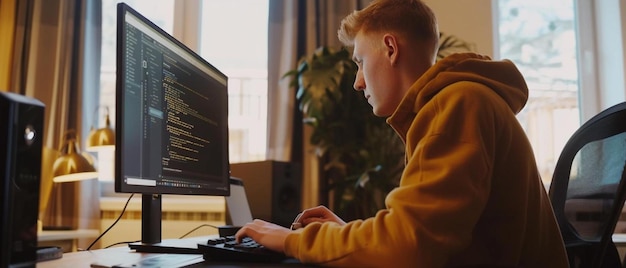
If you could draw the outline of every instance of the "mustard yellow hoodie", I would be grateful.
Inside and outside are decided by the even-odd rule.
[[[497,266],[530,267],[568,267],[567,260],[561,236],[548,198],[538,172],[531,147],[515,116],[524,106],[529,95],[525,81],[515,66],[508,60],[494,61],[485,56],[469,53],[452,55],[438,62],[413,84],[392,116],[387,120],[406,144],[406,165],[399,186],[386,196],[386,207],[371,218],[353,221],[343,226],[333,223],[311,224],[288,236],[285,243],[286,254],[303,262],[329,266],[370,267],[445,267],[468,266],[484,267]]]

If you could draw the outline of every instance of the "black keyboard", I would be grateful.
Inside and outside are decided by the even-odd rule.
[[[248,237],[243,238],[241,243],[236,243],[234,236],[224,236],[226,237],[212,238],[205,243],[198,243],[198,249],[202,252],[204,260],[241,262],[252,262],[275,263],[281,262],[289,258],[281,253],[267,249],[252,239]]]

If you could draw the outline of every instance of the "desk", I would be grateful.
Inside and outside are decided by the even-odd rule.
[[[40,262],[36,263],[38,268],[79,267],[102,267],[111,267],[115,265],[127,264],[121,267],[131,267],[130,265],[135,264],[141,261],[158,258],[162,262],[171,262],[164,265],[159,266],[155,265],[150,267],[192,267],[196,268],[205,267],[228,267],[232,268],[241,267],[280,267],[284,266],[291,267],[306,267],[305,265],[297,263],[266,264],[248,263],[222,263],[204,261],[202,255],[198,254],[169,254],[147,253],[138,253],[126,246],[121,246],[112,248],[78,252],[64,253],[62,258],[54,260]],[[206,241],[209,237],[195,237],[184,239],[186,242],[197,243]]]
[[[78,229],[76,230],[53,230],[55,231],[48,230],[42,231],[38,233],[38,246],[58,246],[62,248],[64,252],[72,252],[77,250],[77,245],[78,239],[85,238],[96,238],[100,234],[99,230],[93,229]]]

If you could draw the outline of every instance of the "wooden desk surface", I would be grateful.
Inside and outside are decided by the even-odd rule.
[[[63,267],[80,268],[84,267],[105,268],[116,266],[123,267],[130,267],[140,262],[155,262],[159,265],[147,266],[143,267],[229,267],[233,268],[240,267],[275,267],[279,266],[300,267],[306,266],[296,262],[264,264],[250,263],[229,263],[205,262],[202,254],[171,254],[149,253],[138,253],[124,245],[112,248],[66,253],[59,259],[40,262],[36,263],[38,268],[52,268]],[[198,237],[187,238],[176,242],[181,242],[186,245],[196,245],[201,242],[205,242],[210,236]]]
[[[158,260],[162,267],[182,267],[197,263],[203,262],[203,258],[201,254],[174,254],[142,253],[136,252],[125,245],[104,249],[66,253],[63,254],[62,258],[53,260],[38,262],[36,267],[56,267],[71,267],[75,268],[84,267],[111,267],[115,266],[130,267],[136,263],[149,260],[154,261]],[[209,237],[195,237],[177,240],[180,244],[188,246],[195,246],[197,243],[206,241]]]
[[[160,263],[167,262],[173,263],[170,265],[162,267],[182,267],[202,262],[204,258],[199,254],[169,254],[147,253],[138,253],[126,246],[121,246],[112,248],[68,253],[63,254],[62,258],[48,261],[38,262],[37,267],[49,268],[66,267],[112,267],[114,266],[129,267],[136,263],[150,259],[159,258]]]
[[[202,255],[190,254],[169,254],[147,253],[138,253],[126,246],[121,246],[112,248],[68,253],[65,253],[61,259],[46,261],[37,263],[37,268],[45,268],[70,267],[74,268],[87,267],[101,268],[106,267],[111,267],[115,265],[128,265],[128,267],[141,261],[159,259],[160,263],[169,261],[176,264],[162,266],[166,267],[229,267],[233,268],[238,267],[275,267],[279,266],[300,267],[305,267],[306,265],[295,263],[273,264],[235,263],[224,264],[220,263],[205,262]],[[626,244],[626,234],[616,234],[613,237],[618,247]],[[190,243],[207,241],[208,237],[196,237],[184,239]]]

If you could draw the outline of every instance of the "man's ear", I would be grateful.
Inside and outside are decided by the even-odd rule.
[[[384,34],[383,36],[383,40],[385,51],[386,49],[386,54],[392,66],[395,65],[398,59],[398,45],[397,40],[395,36],[391,34]]]

